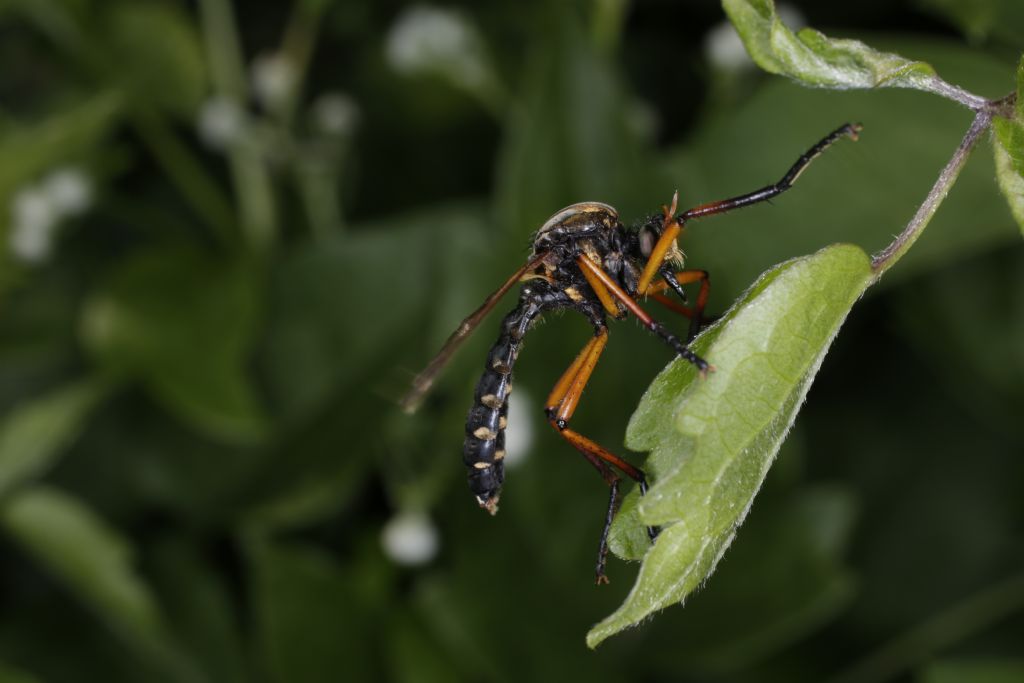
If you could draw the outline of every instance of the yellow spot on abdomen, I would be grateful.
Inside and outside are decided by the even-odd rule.
[[[491,430],[486,427],[478,427],[472,434],[477,438],[486,441],[488,441],[496,439],[497,433]]]

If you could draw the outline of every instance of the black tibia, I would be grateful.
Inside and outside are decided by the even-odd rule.
[[[688,298],[684,289],[675,276],[674,269],[671,264],[665,264],[659,270],[659,272],[673,291],[678,295],[684,304],[688,303]]]
[[[649,330],[655,334],[674,350],[682,358],[695,366],[699,372],[704,373],[708,371],[709,365],[705,360],[689,349],[687,345],[683,342],[660,323],[658,321],[652,320],[647,326]]]
[[[597,584],[609,583],[605,571],[606,561],[609,548],[608,541],[612,523],[618,510],[618,490],[619,480],[617,478],[609,484],[610,491],[609,496],[609,500],[599,544],[598,559],[595,568],[595,580]]]
[[[799,176],[813,160],[839,139],[845,136],[855,140],[862,128],[859,124],[847,124],[841,126],[822,139],[801,156],[778,182],[746,194],[724,200],[701,205],[686,211],[679,215],[680,220],[684,221],[694,218],[721,213],[771,199],[789,189]]]

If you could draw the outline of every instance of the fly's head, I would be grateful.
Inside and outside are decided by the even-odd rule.
[[[654,252],[657,244],[667,230],[671,229],[677,234],[682,231],[683,223],[672,215],[671,210],[666,207],[663,213],[650,216],[635,228],[636,232],[630,248],[630,256],[641,263],[646,263]],[[671,265],[676,269],[682,269],[684,261],[684,254],[678,245],[677,238],[673,238],[663,256],[662,263]]]

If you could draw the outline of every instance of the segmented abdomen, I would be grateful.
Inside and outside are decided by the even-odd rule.
[[[467,416],[463,458],[468,470],[469,487],[481,505],[494,514],[504,475],[503,466],[505,433],[509,395],[512,389],[512,370],[518,355],[523,337],[540,311],[538,305],[531,302],[521,302],[519,306],[504,318],[498,338],[488,355],[483,374],[478,382],[474,396],[474,403]]]

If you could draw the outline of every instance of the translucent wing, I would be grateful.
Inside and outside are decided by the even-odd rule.
[[[400,401],[404,412],[411,413],[417,409],[441,372],[455,352],[499,301],[524,275],[539,265],[548,254],[544,253],[528,262],[509,277],[507,281],[487,298],[480,307],[463,320],[446,341],[439,352],[419,375],[413,380],[412,387]]]

